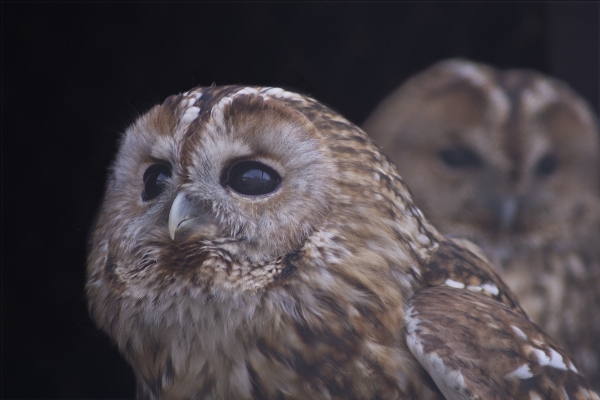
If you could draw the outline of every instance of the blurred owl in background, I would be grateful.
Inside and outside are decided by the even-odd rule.
[[[440,62],[410,79],[383,101],[362,126],[397,166],[410,189],[416,204],[442,233],[466,238],[478,244],[499,270],[500,275],[515,293],[527,314],[568,349],[596,386],[600,388],[600,200],[599,133],[596,118],[588,104],[564,83],[530,70],[498,70],[490,66],[458,59]]]
[[[599,399],[562,347],[526,317],[515,298],[487,261],[459,243],[445,238],[422,217],[395,168],[363,131],[311,98],[275,88],[226,86],[195,89],[168,99],[138,119],[126,132],[108,181],[105,197],[91,240],[86,291],[93,320],[110,335],[135,371],[139,399],[520,399],[543,398]]]

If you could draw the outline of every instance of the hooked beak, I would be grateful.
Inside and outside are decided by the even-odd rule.
[[[181,192],[175,197],[169,213],[168,226],[169,234],[172,240],[177,241],[184,240],[192,235],[199,235],[203,238],[215,238],[218,232],[218,227],[204,215],[188,199],[185,193]]]
[[[175,235],[176,231],[182,223],[189,220],[191,212],[192,211],[188,201],[187,202],[184,193],[179,193],[174,200],[170,210],[169,216],[168,225],[169,234],[172,240],[175,240]]]

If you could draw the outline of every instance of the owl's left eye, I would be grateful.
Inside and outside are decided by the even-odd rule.
[[[277,172],[268,166],[256,161],[241,161],[231,167],[228,172],[224,183],[235,191],[241,194],[253,196],[257,196],[267,194],[276,190],[281,182],[281,178]]]
[[[143,179],[144,183],[144,189],[142,192],[142,201],[148,201],[154,199],[163,192],[167,181],[171,176],[171,168],[164,164],[154,164],[149,166],[144,173]]]

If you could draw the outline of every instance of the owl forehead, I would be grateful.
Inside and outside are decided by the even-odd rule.
[[[193,135],[193,129],[188,129],[194,124],[199,125],[203,123],[221,124],[227,111],[231,111],[232,107],[239,110],[242,99],[261,99],[268,108],[288,109],[288,115],[284,119],[295,113],[302,115],[316,126],[324,137],[355,136],[360,129],[335,112],[311,98],[297,93],[290,92],[280,88],[272,87],[216,86],[211,87],[199,87],[178,95],[171,96],[165,100],[162,107],[168,109],[176,121],[177,128],[172,131],[172,135],[179,143],[187,135]],[[257,114],[263,113],[260,109]],[[361,131],[360,135],[365,135]]]
[[[505,119],[516,113],[516,108],[520,108],[519,115],[536,116],[551,105],[559,102],[561,97],[560,84],[553,80],[533,71],[523,70],[513,70],[501,71],[489,66],[461,60],[452,60],[442,64],[444,68],[460,80],[472,87],[485,93],[489,108],[493,108],[493,114]]]
[[[549,151],[554,151],[553,135],[548,130],[552,127],[546,117],[557,110],[566,111],[585,126],[594,126],[594,120],[585,103],[573,93],[563,84],[534,71],[522,70],[499,71],[489,66],[461,60],[452,60],[442,63],[443,69],[455,77],[456,81],[445,84],[448,92],[457,91],[470,96],[473,102],[482,101],[486,104],[481,122],[474,125],[476,129],[463,131],[459,135],[469,144],[489,154],[494,154],[500,163],[515,169],[529,168],[541,155]],[[454,107],[467,107],[465,102],[457,102]]]
[[[255,157],[266,157],[275,161],[308,159],[317,157],[320,135],[308,118],[296,108],[306,102],[302,96],[274,88],[234,87],[223,87],[200,91],[196,90],[184,95],[178,115],[183,127],[178,133],[182,152],[181,156],[184,163],[193,164],[205,156],[209,158],[218,155],[221,161],[233,158]],[[194,119],[190,121],[190,115],[195,115]]]
[[[172,96],[165,101],[165,105],[171,108],[177,120],[178,128],[176,132],[176,136],[180,136],[184,135],[192,123],[200,119],[207,119],[211,116],[218,123],[222,121],[225,108],[233,103],[234,100],[246,96],[252,95],[261,98],[266,101],[273,100],[290,100],[296,102],[304,102],[307,100],[302,96],[279,88],[265,87],[266,88],[254,87],[224,86],[222,87],[201,87],[193,89],[177,96]]]
[[[545,153],[549,152],[567,154],[571,157],[576,156],[573,152],[582,152],[596,151],[597,131],[593,115],[583,99],[574,92],[565,84],[535,71],[515,69],[502,72],[499,79],[502,87],[510,97],[513,109],[503,132],[505,136],[505,148],[508,154],[512,154],[514,159],[521,160],[525,167],[529,166]],[[580,143],[586,142],[588,147],[586,150],[564,145],[566,139]]]
[[[358,128],[336,113],[311,98],[278,88],[266,87],[223,86],[219,87],[197,88],[166,100],[164,106],[169,107],[177,122],[177,127],[173,133],[173,138],[180,148],[195,148],[203,140],[216,140],[226,142],[236,139],[247,144],[253,140],[271,141],[271,148],[280,148],[286,144],[295,143],[301,150],[303,141],[319,142],[319,148],[335,152],[335,143],[340,139],[357,139],[355,146],[364,147],[367,136]],[[254,132],[253,136],[251,126],[264,127],[263,132]]]

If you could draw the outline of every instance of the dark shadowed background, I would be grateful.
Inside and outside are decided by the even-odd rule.
[[[85,3],[2,3],[2,8],[2,79],[1,83],[2,147],[2,309],[1,390],[3,398],[125,398],[134,396],[134,376],[106,336],[95,328],[87,316],[84,294],[86,237],[102,195],[107,169],[115,152],[118,136],[136,117],[168,96],[199,85],[234,84],[280,86],[313,96],[360,125],[381,98],[414,73],[443,58],[460,56],[500,66],[533,68],[567,81],[598,110],[600,81],[599,3],[329,3]]]

